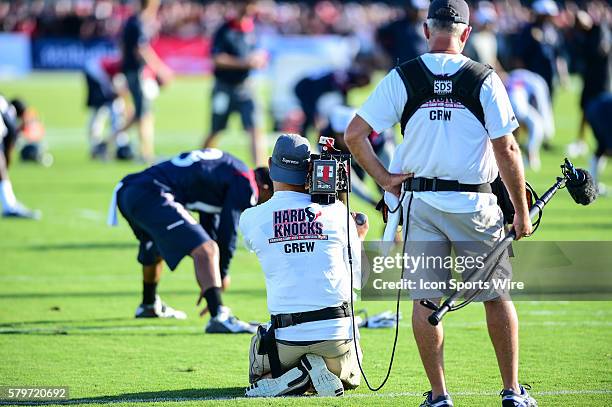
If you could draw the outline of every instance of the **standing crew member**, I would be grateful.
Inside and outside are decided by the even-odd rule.
[[[151,47],[150,40],[155,27],[158,8],[160,0],[140,0],[141,10],[127,19],[121,38],[122,63],[122,71],[126,78],[134,107],[134,115],[122,128],[117,131],[116,135],[129,129],[133,124],[137,123],[140,145],[141,158],[147,162],[152,162],[154,158],[154,120],[149,100],[144,96],[142,75],[144,67],[148,66],[159,79],[160,83],[168,83],[172,78],[172,72]]]
[[[143,300],[136,312],[136,318],[185,318],[185,313],[173,309],[164,304],[156,293],[157,285],[161,276],[163,259],[173,271],[185,256],[189,255],[193,258],[197,281],[201,291],[198,305],[202,298],[206,299],[207,307],[200,315],[210,311],[211,317],[206,328],[207,333],[233,333],[254,332],[254,328],[232,316],[230,310],[222,305],[221,289],[229,284],[227,273],[236,245],[238,223],[241,211],[271,197],[271,184],[267,169],[261,168],[252,171],[241,161],[229,154],[215,149],[207,149],[188,152],[124,178],[117,187],[109,216],[109,224],[116,224],[116,206],[121,211],[140,243],[138,258],[143,267]],[[200,215],[200,225],[191,215],[188,210],[197,211]]]
[[[518,238],[529,235],[532,229],[525,193],[525,183],[520,151],[512,133],[518,126],[502,82],[490,67],[475,62],[461,54],[470,34],[468,4],[463,0],[434,0],[430,6],[424,29],[430,52],[403,64],[385,77],[370,96],[349,126],[345,140],[360,165],[388,192],[400,196],[403,185],[405,238],[408,247],[423,241],[439,243],[448,256],[452,245],[456,251],[461,242],[472,242],[489,248],[504,235],[503,216],[490,186],[500,172],[516,210],[513,225]],[[513,303],[507,299],[501,300],[496,293],[487,293],[484,302],[489,333],[495,350],[503,382],[502,407],[537,406],[536,402],[518,382],[518,321]],[[428,299],[436,303],[448,292],[426,291],[410,291],[414,301],[412,326],[423,365],[432,389],[421,406],[453,406],[445,381],[443,357],[443,325],[431,326],[427,320],[429,310],[418,303],[420,299]],[[367,139],[372,130],[380,132],[400,122],[404,140],[397,148],[389,171],[378,161]],[[420,270],[429,279],[445,281],[451,276],[437,269]]]
[[[266,141],[259,128],[257,111],[252,89],[253,85],[249,79],[250,71],[264,68],[267,64],[267,55],[262,51],[255,51],[256,41],[254,32],[253,9],[254,5],[252,0],[241,0],[235,3],[236,15],[227,21],[218,29],[213,38],[212,53],[215,81],[212,93],[212,109],[211,130],[204,142],[204,148],[215,147],[218,135],[227,127],[228,118],[233,111],[240,114],[243,127],[251,136],[252,160],[257,165],[265,164],[266,146]]]
[[[307,139],[295,134],[279,136],[269,163],[275,193],[267,203],[245,210],[240,220],[240,227],[247,247],[256,253],[265,274],[268,307],[272,321],[264,335],[262,326],[251,342],[249,379],[252,384],[246,391],[246,395],[252,397],[269,397],[303,393],[308,388],[310,379],[320,396],[338,396],[343,394],[343,388],[354,388],[359,385],[360,377],[348,303],[351,298],[350,272],[347,265],[349,231],[355,277],[355,281],[359,281],[361,240],[365,238],[368,227],[367,222],[359,227],[352,220],[347,226],[347,208],[340,200],[327,206],[313,203],[306,189],[310,150]]]

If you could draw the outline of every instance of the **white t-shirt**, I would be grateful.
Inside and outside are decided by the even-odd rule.
[[[242,213],[239,226],[247,247],[256,253],[265,275],[269,314],[295,313],[315,310],[340,305],[351,298],[347,243],[347,207],[339,201],[328,206],[312,203],[309,194],[287,191],[278,191],[265,203],[248,209]],[[343,340],[352,338],[351,317],[305,323],[276,330],[277,339],[294,341]],[[353,261],[354,283],[355,288],[360,287],[361,245],[352,217],[349,223]]]
[[[404,140],[397,147],[389,169],[393,173],[414,173],[416,177],[438,178],[472,184],[491,182],[497,177],[498,171],[490,140],[512,133],[518,125],[504,86],[497,74],[493,73],[483,82],[480,97],[485,119],[485,128],[464,105],[453,102],[430,102],[420,107],[406,124]],[[377,86],[357,114],[362,118],[378,133],[400,122],[407,97],[405,87],[398,73],[393,69]],[[478,211],[496,203],[494,194],[445,192],[419,192],[414,195],[440,210],[453,213],[465,213]],[[469,58],[459,54],[429,53],[421,56],[423,62],[434,75],[451,75],[457,72]]]

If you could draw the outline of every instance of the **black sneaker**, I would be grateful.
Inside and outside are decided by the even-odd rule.
[[[454,405],[450,396],[451,395],[442,395],[438,397],[434,400],[432,400],[432,390],[427,392],[422,395],[426,397],[425,401],[418,407],[453,407]]]
[[[92,147],[91,154],[91,158],[95,160],[100,160],[104,161],[108,159],[107,153],[108,155],[107,149],[108,151],[107,143],[105,142],[101,142]]]
[[[134,159],[135,155],[133,150],[130,144],[128,144],[121,146],[117,147],[116,154],[116,159],[122,161],[129,161]]]
[[[520,395],[512,390],[503,390],[499,393],[502,398],[502,407],[537,407],[537,401],[531,397],[525,388],[531,390],[531,386],[527,385],[523,386],[519,385],[521,390]]]

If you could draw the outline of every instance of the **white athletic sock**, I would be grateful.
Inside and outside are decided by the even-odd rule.
[[[116,146],[118,147],[122,147],[128,145],[130,140],[129,141],[129,137],[125,132],[121,132],[117,135],[116,140]]]
[[[0,202],[4,211],[8,211],[14,209],[17,203],[17,200],[14,194],[10,180],[2,180],[0,183]]]

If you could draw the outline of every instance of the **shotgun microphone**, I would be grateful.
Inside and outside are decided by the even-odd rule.
[[[569,160],[565,159],[564,167],[564,171],[566,178],[566,188],[573,199],[577,204],[588,205],[596,199],[598,195],[598,188],[594,183],[591,174],[587,171],[579,168],[575,168]]]

